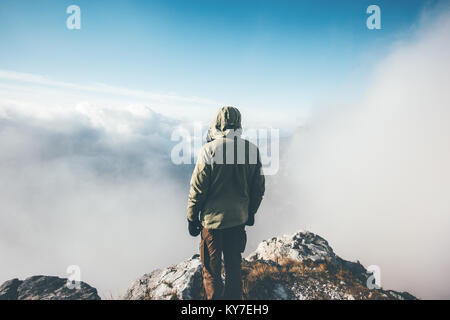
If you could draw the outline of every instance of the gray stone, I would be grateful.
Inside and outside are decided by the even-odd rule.
[[[163,269],[158,269],[137,279],[127,291],[124,297],[127,300],[184,300],[199,299],[202,288],[202,278],[201,263],[199,255],[194,255],[193,257],[173,266]]]
[[[3,283],[0,287],[0,300],[17,300],[18,294],[18,289],[21,283],[23,282],[16,278],[7,281]]]
[[[247,257],[247,260],[251,261],[262,260],[278,262],[283,259],[289,259],[301,262],[305,260],[309,260],[317,262],[328,260],[335,260],[336,256],[326,240],[315,234],[307,231],[300,231],[291,235],[285,235],[281,237],[274,237],[268,240],[265,240],[259,244],[256,250]]]
[[[0,288],[0,300],[100,300],[96,289],[83,282],[80,282],[80,289],[75,288],[71,289],[67,287],[67,279],[51,276],[38,275],[30,277],[24,280],[14,279],[4,282]]]

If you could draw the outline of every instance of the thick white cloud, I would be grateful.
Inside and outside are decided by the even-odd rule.
[[[15,277],[24,277],[36,274],[57,274],[65,277],[66,266],[75,264],[81,267],[82,279],[99,288],[104,298],[111,294],[117,298],[134,278],[159,266],[165,265],[184,258],[196,250],[197,242],[189,240],[186,230],[185,210],[189,167],[175,167],[170,160],[171,134],[178,122],[167,118],[142,105],[131,105],[121,108],[85,103],[54,109],[30,102],[22,105],[4,103],[0,105],[0,201],[2,205],[0,229],[0,251],[2,255],[0,270],[0,282]]]
[[[296,215],[285,215],[291,225],[296,225],[319,233],[326,237],[334,248],[346,258],[359,259],[366,265],[376,264],[381,267],[382,283],[384,287],[408,290],[422,298],[450,298],[450,281],[447,275],[450,265],[449,251],[450,247],[450,108],[450,14],[444,14],[426,23],[410,41],[397,44],[390,55],[379,64],[363,100],[356,105],[334,106],[322,109],[313,116],[309,124],[297,132],[288,152],[288,165],[284,168],[292,178],[284,186],[287,196],[293,202],[290,208]]]

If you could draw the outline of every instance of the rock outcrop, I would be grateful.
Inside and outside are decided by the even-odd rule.
[[[290,236],[274,237],[259,244],[256,250],[242,261],[243,299],[296,300],[325,299],[417,299],[406,292],[378,289],[369,289],[370,273],[358,262],[347,261],[336,255],[326,240],[315,234],[305,231],[300,231]],[[176,265],[163,269],[159,269],[145,275],[134,282],[123,298],[135,300],[150,299],[204,299],[201,264],[198,254],[193,257]]]
[[[157,300],[162,299],[166,300],[175,299],[184,300],[201,299],[200,293],[203,291],[202,280],[201,262],[198,255],[194,255],[193,257],[182,262],[177,265],[172,266],[165,269],[158,269],[137,279],[132,286],[128,289],[124,299],[131,300]]]
[[[71,289],[67,285],[67,279],[65,279],[53,276],[45,276],[39,275],[30,277],[24,280],[14,279],[4,282],[0,287],[0,300],[100,300],[97,290],[84,282],[80,282],[80,287]]]
[[[302,230],[292,235],[286,235],[279,237],[274,237],[268,240],[264,240],[258,245],[257,249],[245,259],[249,261],[256,261],[261,260],[266,261],[281,262],[289,260],[301,263],[304,262],[313,262],[316,264],[325,264],[336,269],[340,269],[349,271],[356,278],[361,281],[366,281],[368,277],[367,271],[359,262],[353,262],[345,260],[336,255],[325,239],[311,232]]]

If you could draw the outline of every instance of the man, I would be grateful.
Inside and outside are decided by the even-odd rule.
[[[189,231],[192,236],[196,236],[201,233],[200,254],[203,266],[203,281],[206,293],[207,299],[231,299],[238,300],[242,298],[241,266],[241,253],[245,250],[246,240],[245,225],[252,226],[254,222],[254,216],[260,205],[265,189],[265,179],[262,171],[259,150],[255,145],[240,137],[242,132],[241,121],[241,115],[238,109],[233,107],[223,107],[219,111],[207,135],[207,142],[201,150],[191,179],[188,203],[188,221]],[[224,258],[224,265],[226,277],[224,286],[221,278],[222,254]]]

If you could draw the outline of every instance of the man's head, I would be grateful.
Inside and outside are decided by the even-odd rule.
[[[241,115],[238,109],[234,107],[230,106],[225,106],[220,109],[217,114],[215,120],[214,124],[215,128],[223,132],[228,129],[236,130],[241,128]]]
[[[230,106],[225,106],[220,109],[217,113],[215,118],[208,132],[206,140],[209,142],[216,139],[216,138],[233,135],[236,136],[240,136],[242,131],[241,120],[241,115],[238,109],[234,107]]]

